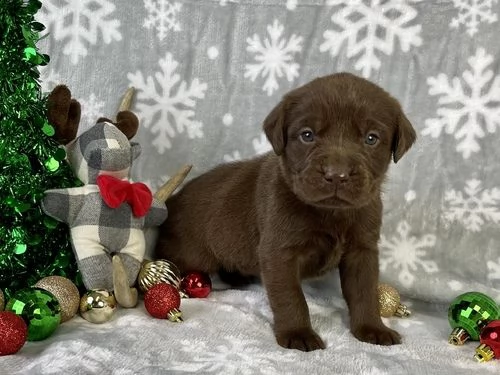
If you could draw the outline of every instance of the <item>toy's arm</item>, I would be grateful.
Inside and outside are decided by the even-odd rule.
[[[153,202],[145,219],[145,227],[158,226],[163,223],[166,219],[168,215],[168,211],[165,203],[161,201],[156,198],[153,198]]]
[[[85,196],[82,188],[70,188],[68,189],[53,189],[45,191],[45,195],[41,203],[41,207],[45,214],[68,224],[71,223],[78,212],[84,201]]]

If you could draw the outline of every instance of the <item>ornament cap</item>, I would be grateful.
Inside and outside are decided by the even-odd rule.
[[[459,327],[455,327],[457,328],[454,328],[449,337],[449,338],[448,342],[453,345],[460,346],[460,345],[464,345],[466,341],[470,340],[470,336],[465,329]]]
[[[409,310],[407,306],[403,304],[400,304],[396,310],[394,314],[395,316],[405,318],[410,316],[411,314],[411,310]]]
[[[174,308],[170,310],[167,315],[167,319],[172,322],[183,322],[182,313],[179,309],[175,308]]]
[[[492,349],[488,346],[484,344],[481,344],[476,348],[474,358],[477,362],[484,362],[489,361],[495,357],[495,355]]]

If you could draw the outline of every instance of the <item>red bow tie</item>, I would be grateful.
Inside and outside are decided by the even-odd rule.
[[[145,216],[151,206],[153,198],[150,190],[144,183],[132,183],[107,175],[99,175],[97,178],[97,184],[104,202],[111,208],[118,208],[123,202],[127,202],[132,208],[134,216],[139,217]]]

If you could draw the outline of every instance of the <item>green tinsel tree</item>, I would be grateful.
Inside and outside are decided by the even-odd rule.
[[[42,93],[38,80],[39,76],[38,66],[48,64],[48,56],[39,53],[36,44],[44,26],[34,20],[34,16],[41,6],[41,2],[37,0],[1,0],[0,13],[0,287],[8,298],[12,293],[21,288],[31,286],[43,277],[54,275],[65,276],[76,282],[77,272],[76,262],[69,241],[69,232],[67,226],[48,217],[42,212],[40,204],[45,190],[52,188],[62,188],[75,186],[79,184],[65,160],[65,153],[51,137],[54,133],[54,129],[48,122],[46,116],[46,98]]]

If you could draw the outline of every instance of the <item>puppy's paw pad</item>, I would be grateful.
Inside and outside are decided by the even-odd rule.
[[[363,325],[353,329],[352,332],[353,334],[358,340],[373,344],[382,345],[393,345],[401,343],[401,337],[399,333],[391,329],[384,326],[380,327],[380,326]]]
[[[291,330],[283,332],[277,333],[276,338],[279,345],[285,348],[301,350],[306,352],[321,349],[325,349],[325,345],[322,339],[311,329],[299,329],[295,330]]]

